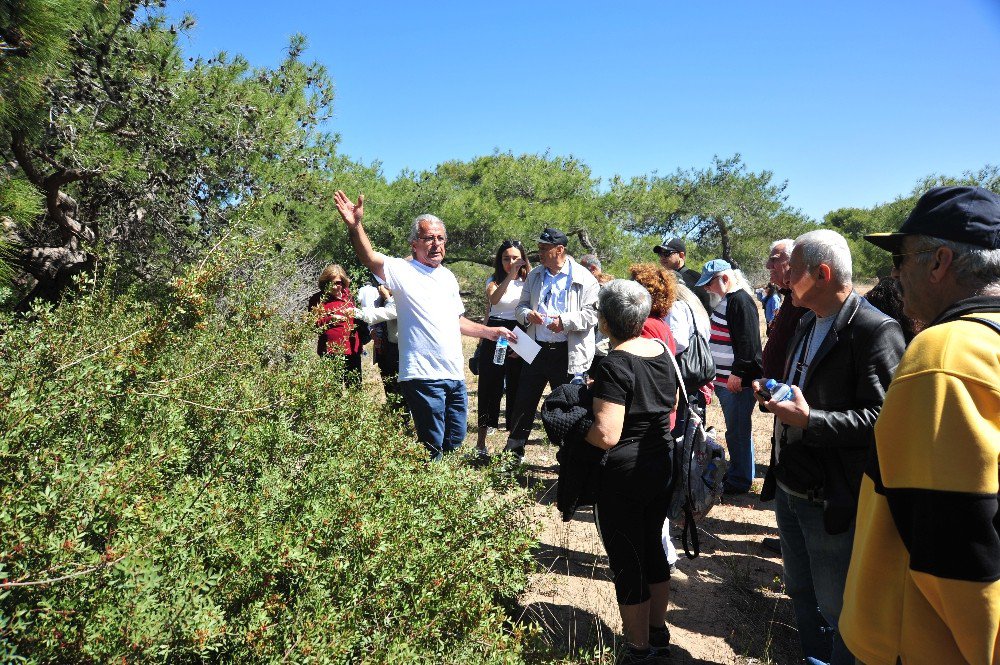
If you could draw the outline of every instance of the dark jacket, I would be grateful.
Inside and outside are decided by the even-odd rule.
[[[588,443],[584,438],[594,422],[592,395],[586,386],[578,384],[565,384],[555,388],[542,404],[541,417],[547,436],[552,443],[558,445],[557,460],[559,464],[557,491],[557,507],[561,513],[563,521],[569,521],[578,507],[592,505],[596,500],[596,492],[600,477],[601,465],[607,455],[604,451]]]
[[[790,341],[796,330],[799,321],[809,309],[792,305],[790,292],[782,291],[784,299],[768,329],[768,337],[762,352],[762,368],[764,378],[773,378],[780,381],[783,377],[782,372],[786,363],[786,357]]]
[[[874,424],[881,408],[885,393],[904,350],[903,334],[900,325],[853,292],[845,302],[829,332],[799,383],[799,387],[810,407],[809,421],[806,430],[779,425],[782,438],[781,461],[776,464],[773,443],[771,463],[761,494],[762,501],[774,498],[777,479],[796,491],[813,494],[824,503],[825,530],[832,535],[846,531],[854,520],[861,480],[869,455],[874,447]],[[788,346],[789,356],[784,373],[787,377],[795,349],[815,323],[816,315],[810,311],[802,319]]]

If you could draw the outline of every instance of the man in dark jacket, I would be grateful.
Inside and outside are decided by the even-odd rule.
[[[794,247],[794,240],[786,238],[772,242],[765,266],[769,273],[771,283],[777,285],[782,298],[782,304],[768,328],[768,336],[762,352],[763,377],[768,378],[778,378],[782,376],[789,342],[797,327],[799,321],[809,309],[793,304],[788,284],[788,263]]]
[[[874,442],[874,426],[887,388],[905,347],[899,324],[870,305],[853,291],[851,256],[846,240],[834,231],[822,229],[797,237],[789,264],[789,285],[794,305],[808,308],[788,346],[789,352],[781,380],[792,386],[792,399],[778,402],[757,397],[764,407],[775,414],[772,460],[761,496],[763,500],[775,499],[786,589],[793,602],[804,656],[837,665],[855,663],[837,629],[853,542],[855,513],[862,475]]]
[[[685,267],[686,245],[683,239],[675,236],[666,236],[661,244],[656,246],[653,251],[658,255],[661,266],[667,269],[675,271],[678,280],[694,292],[707,312],[711,312],[710,297],[704,288],[695,285],[701,275],[698,271]]]

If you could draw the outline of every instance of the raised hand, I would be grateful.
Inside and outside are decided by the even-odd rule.
[[[334,201],[339,213],[346,225],[350,228],[356,227],[361,223],[364,212],[364,195],[360,194],[356,204],[353,203],[342,190],[337,190],[334,195]]]
[[[519,258],[513,262],[507,271],[509,276],[516,277],[518,273],[518,271],[527,264],[524,260]]]

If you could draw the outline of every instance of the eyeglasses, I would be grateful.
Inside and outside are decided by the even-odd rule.
[[[904,257],[933,252],[937,251],[937,248],[933,248],[907,253],[891,254],[891,257],[893,265],[896,270],[900,270],[903,263]]]
[[[447,236],[418,236],[419,239],[425,242],[430,243],[434,243],[445,244],[447,241]]]

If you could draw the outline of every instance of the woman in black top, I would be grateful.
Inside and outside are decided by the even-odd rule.
[[[669,647],[669,633],[665,621],[669,595],[669,567],[661,542],[661,529],[669,508],[672,444],[669,432],[670,414],[676,403],[676,377],[669,354],[663,342],[639,337],[651,307],[651,296],[639,283],[616,279],[602,288],[599,298],[601,332],[610,338],[611,351],[595,372],[593,389],[595,421],[586,438],[590,444],[609,451],[603,470],[595,511],[597,526],[609,558],[628,648],[620,663],[656,663]]]

